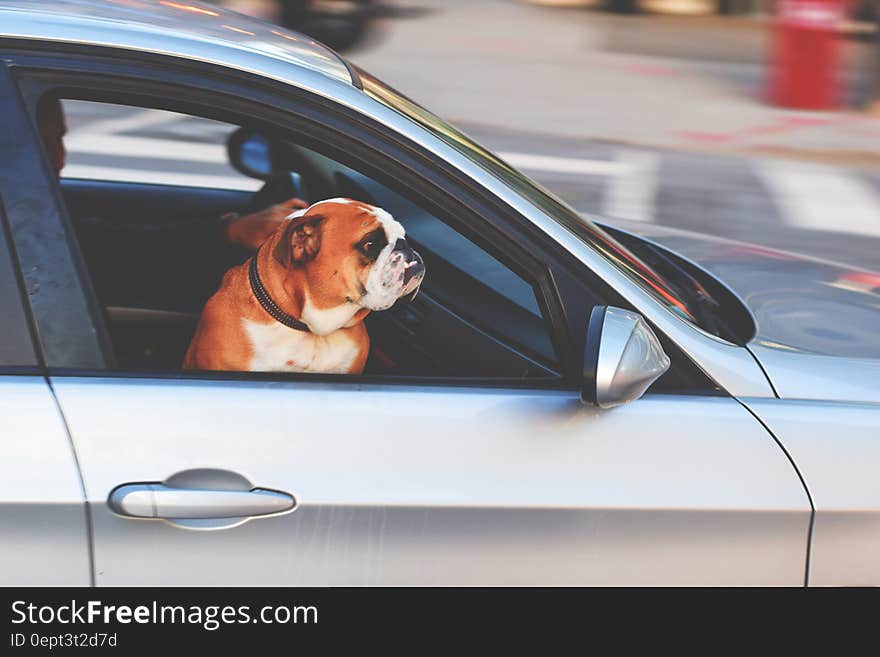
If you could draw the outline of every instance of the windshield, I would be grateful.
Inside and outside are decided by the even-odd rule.
[[[676,285],[663,277],[601,228],[576,212],[554,195],[520,173],[508,164],[438,117],[362,70],[358,69],[364,90],[367,94],[422,126],[480,166],[507,184],[522,196],[589,244],[636,282],[651,292],[661,303],[689,321],[697,323],[695,314],[680,294],[676,292]]]

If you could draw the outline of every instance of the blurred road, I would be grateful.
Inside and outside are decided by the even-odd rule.
[[[413,19],[386,20],[374,47],[350,54],[351,59],[463,129],[584,212],[657,223],[719,235],[880,270],[880,120],[855,112],[806,112],[770,107],[763,101],[769,33],[764,23],[751,18],[632,16],[534,6],[512,0],[416,0],[408,4],[423,9]],[[864,97],[876,55],[871,43],[844,42],[844,83],[850,101]]]
[[[704,232],[842,262],[851,266],[880,271],[880,169],[874,167],[874,140],[880,145],[880,122],[847,113],[819,114],[778,110],[764,106],[743,86],[731,85],[730,66],[740,67],[739,79],[760,80],[760,63],[718,63],[715,77],[704,77],[715,68],[708,60],[697,62],[607,52],[609,34],[594,26],[596,14],[531,7],[506,0],[472,2],[423,0],[426,11],[384,21],[379,38],[370,48],[350,54],[354,61],[447,118],[581,211]],[[90,104],[70,109],[69,175],[256,188],[260,183],[244,179],[227,165],[223,145],[228,127],[159,112],[96,107]],[[728,129],[735,135],[728,140],[705,138]],[[703,72],[681,76],[674,71],[698,69]],[[749,121],[754,122],[753,131],[742,133]],[[681,128],[693,119],[691,134]],[[687,109],[689,92],[696,107]]]
[[[466,131],[582,212],[602,215],[613,223],[613,217],[660,224],[802,253],[880,272],[880,172],[796,161],[682,152],[616,145],[587,140],[581,141],[473,127]]]
[[[862,159],[880,167],[880,120],[855,112],[808,112],[772,107],[763,101],[769,34],[766,21],[738,18],[702,17],[619,16],[592,11],[535,6],[514,0],[408,0],[423,9],[420,13],[382,20],[373,46],[348,54],[352,60],[449,120],[568,138],[586,138],[633,145],[742,154],[781,155],[850,163]],[[877,53],[858,41],[842,43],[846,62],[843,73],[852,96],[861,95]]]

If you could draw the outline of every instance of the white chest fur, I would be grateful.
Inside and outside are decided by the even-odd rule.
[[[348,373],[359,352],[358,344],[352,340],[341,330],[322,336],[292,329],[277,322],[263,324],[244,319],[244,329],[250,340],[253,348],[253,355],[249,367],[249,371],[264,371],[338,373]]]

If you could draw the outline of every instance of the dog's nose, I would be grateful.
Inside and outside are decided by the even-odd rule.
[[[405,238],[398,238],[396,242],[393,251],[412,251],[408,243]]]
[[[417,273],[418,266],[415,260],[409,262],[405,265],[403,277],[403,282],[405,286]]]
[[[408,284],[413,278],[419,277],[424,274],[425,268],[422,258],[416,251],[409,249],[409,252],[404,270],[404,285]]]

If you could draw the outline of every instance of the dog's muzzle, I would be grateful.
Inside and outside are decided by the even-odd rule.
[[[420,255],[416,251],[412,249],[404,238],[400,238],[396,242],[393,253],[401,256],[403,260],[403,271],[404,275],[403,279],[404,289],[401,296],[413,293],[418,289],[424,277],[425,271],[425,265]]]
[[[379,255],[367,279],[366,288],[367,292],[361,302],[361,306],[377,311],[386,309],[392,306],[399,297],[410,296],[414,298],[425,275],[425,265],[420,255],[410,247],[405,238],[400,238],[393,244],[387,245]]]

